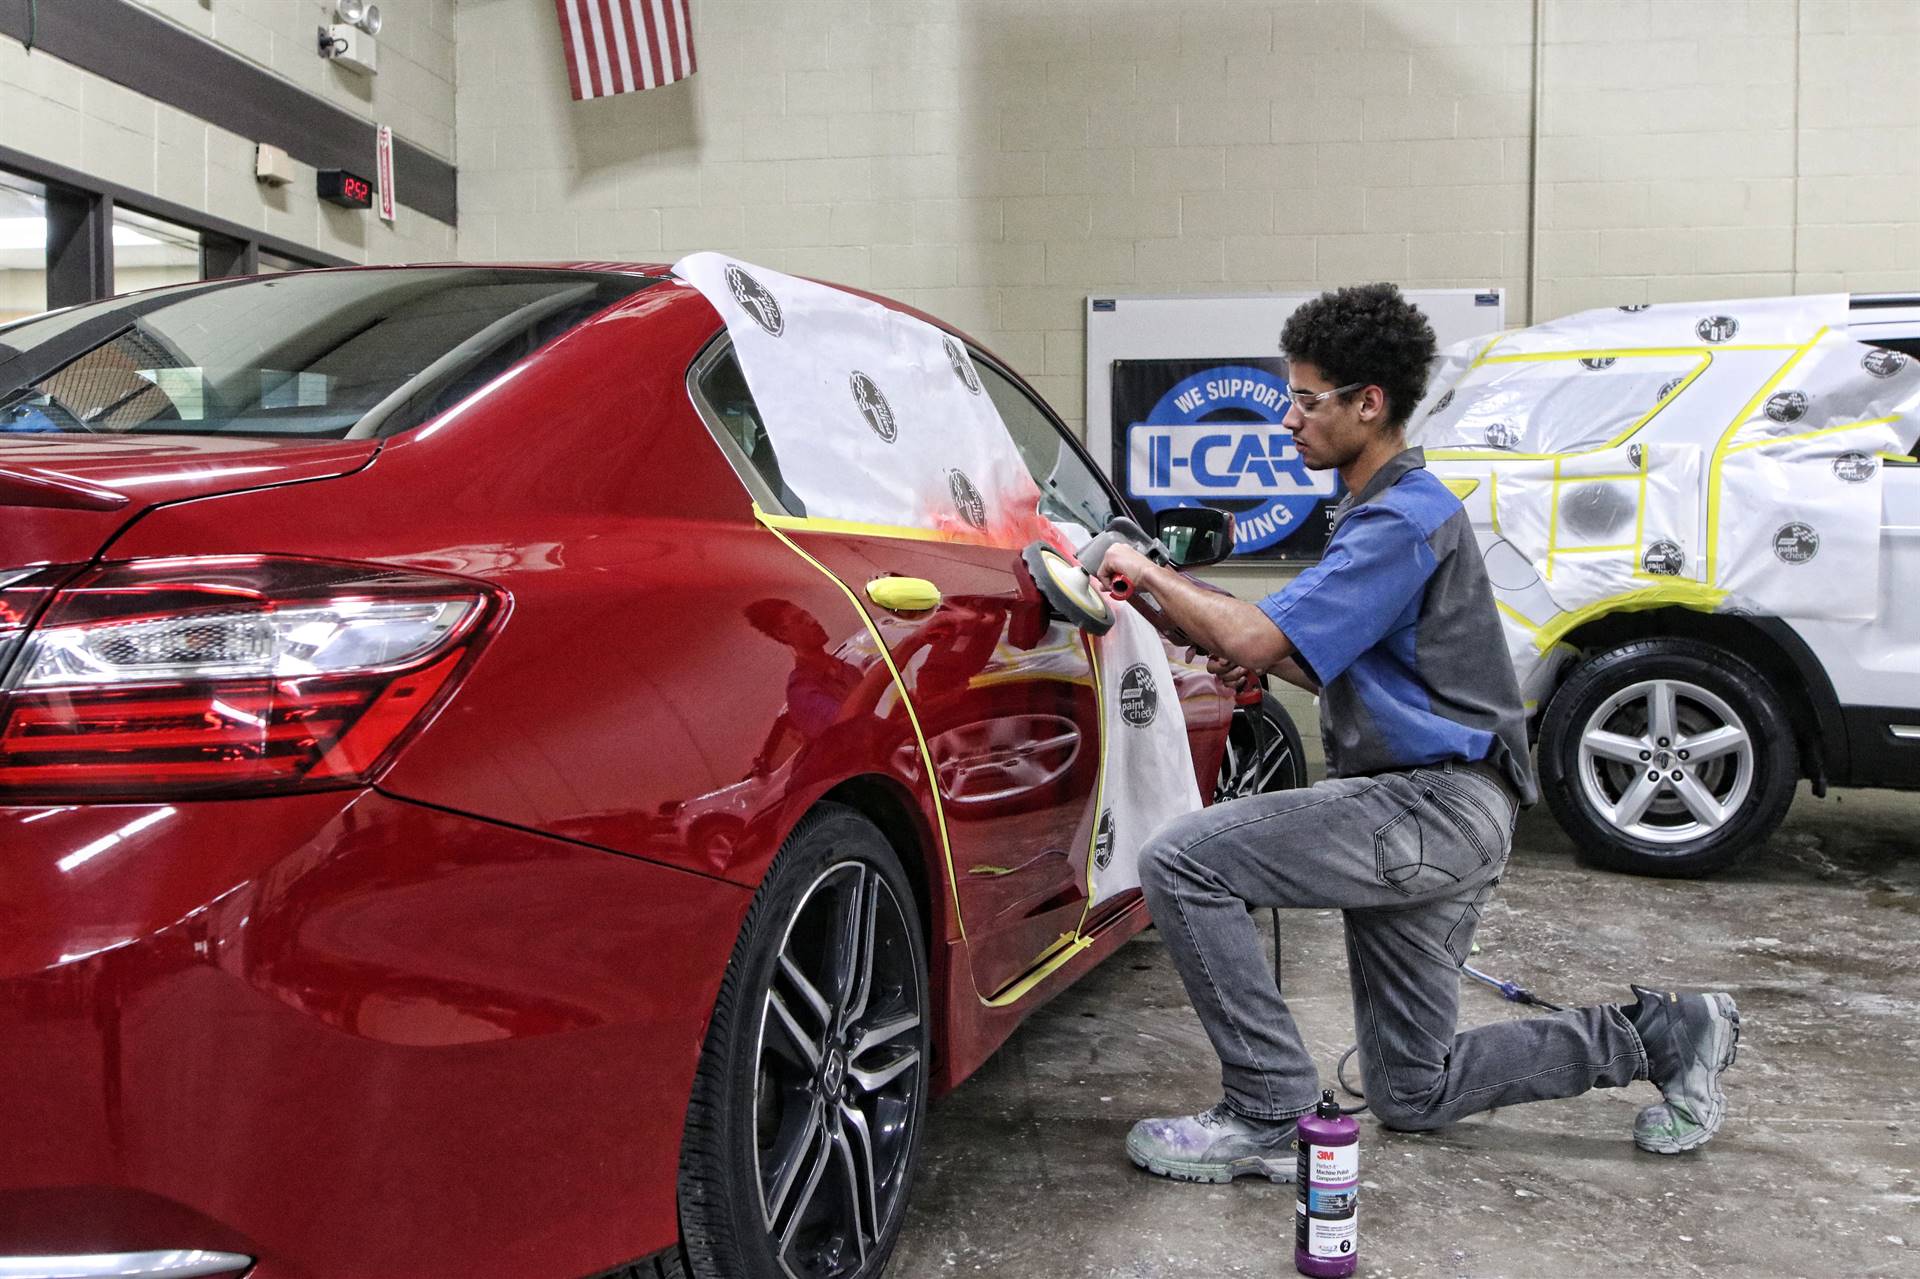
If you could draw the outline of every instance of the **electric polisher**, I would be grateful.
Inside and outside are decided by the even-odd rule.
[[[1156,625],[1163,628],[1164,619],[1148,594],[1136,594],[1132,581],[1117,575],[1105,593],[1096,584],[1095,577],[1109,547],[1124,541],[1154,563],[1170,566],[1171,559],[1164,545],[1127,516],[1113,518],[1107,529],[1083,546],[1073,560],[1042,540],[1033,542],[1024,551],[1021,558],[1036,589],[1056,616],[1095,635],[1107,633],[1115,619],[1106,597],[1136,602]]]

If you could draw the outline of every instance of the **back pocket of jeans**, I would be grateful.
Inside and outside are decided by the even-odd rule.
[[[1492,861],[1493,851],[1490,841],[1498,839],[1491,825],[1491,819],[1480,806],[1444,787],[1429,787],[1423,792],[1433,808],[1452,828],[1483,866]],[[1480,828],[1476,829],[1476,817],[1481,819]]]
[[[1444,890],[1458,883],[1458,876],[1444,866],[1447,846],[1457,838],[1445,830],[1433,828],[1432,803],[1430,799],[1410,805],[1375,831],[1376,877],[1384,885],[1413,898]]]

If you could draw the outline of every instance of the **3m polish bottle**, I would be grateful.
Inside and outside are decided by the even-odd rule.
[[[1331,1090],[1325,1090],[1316,1111],[1297,1120],[1298,1155],[1295,1259],[1297,1272],[1318,1279],[1343,1279],[1356,1273],[1358,1260],[1357,1222],[1358,1170],[1358,1121],[1341,1113]]]

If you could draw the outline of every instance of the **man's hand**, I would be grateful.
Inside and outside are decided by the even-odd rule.
[[[1111,591],[1116,577],[1126,577],[1136,590],[1146,588],[1146,577],[1157,567],[1133,546],[1118,542],[1107,548],[1096,574],[1097,579],[1103,587]]]
[[[1225,657],[1217,656],[1208,656],[1207,667],[1209,673],[1237,692],[1246,692],[1259,684],[1261,678],[1255,673]]]
[[[1116,543],[1105,552],[1095,577],[1109,591],[1116,577],[1127,576],[1136,592],[1150,593],[1164,619],[1155,623],[1165,635],[1180,632],[1175,642],[1191,644],[1211,655],[1221,655],[1227,664],[1222,670],[1239,669],[1243,678],[1257,678],[1256,672],[1270,671],[1294,652],[1291,642],[1260,609],[1227,593],[1196,585],[1174,568],[1156,564],[1131,546]]]

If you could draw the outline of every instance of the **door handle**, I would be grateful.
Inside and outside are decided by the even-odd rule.
[[[921,612],[935,608],[942,602],[941,591],[931,582],[924,579],[909,577],[885,576],[868,581],[866,591],[870,600],[881,607],[896,612]]]

